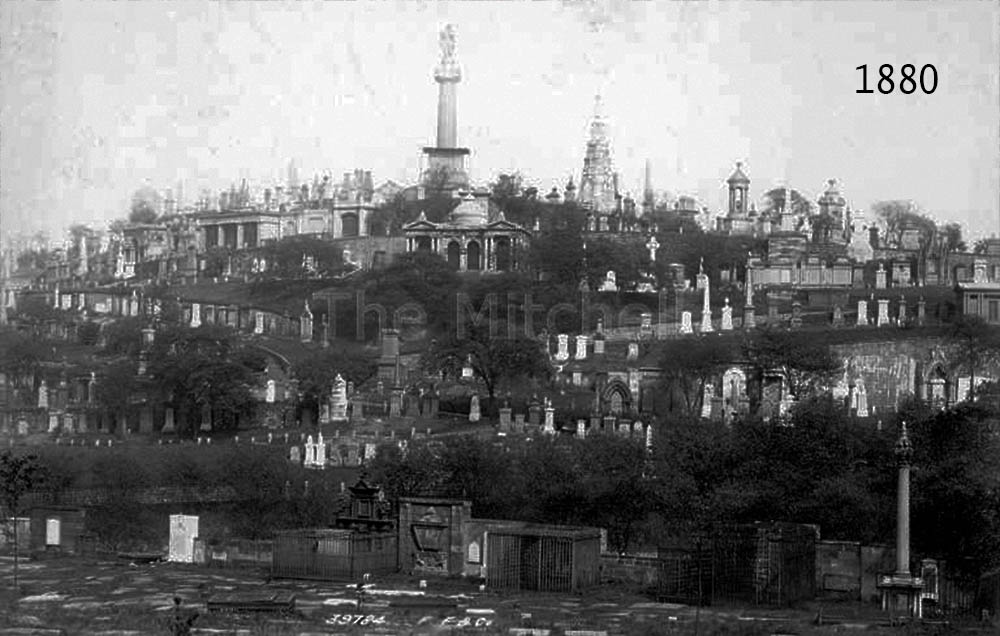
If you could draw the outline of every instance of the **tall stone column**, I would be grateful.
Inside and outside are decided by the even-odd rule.
[[[897,523],[896,560],[896,576],[901,577],[910,577],[910,472],[913,450],[907,432],[906,423],[902,421],[900,435],[895,448],[895,453],[898,462]]]
[[[457,143],[457,83],[461,80],[460,72],[444,66],[442,71],[437,74],[435,78],[439,85],[439,93],[437,117],[437,148],[455,148]]]

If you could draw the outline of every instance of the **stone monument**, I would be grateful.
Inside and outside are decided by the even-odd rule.
[[[340,422],[347,421],[347,408],[348,404],[346,386],[346,382],[339,373],[335,377],[331,392],[330,401],[330,419],[335,422]]]
[[[856,322],[857,326],[868,326],[868,305],[866,300],[859,300],[857,307],[857,320]]]
[[[470,408],[468,420],[470,422],[475,423],[479,422],[481,418],[479,395],[473,395],[470,402]]]
[[[606,275],[605,279],[600,286],[598,290],[600,292],[617,292],[618,288],[616,282],[616,275],[613,270],[609,270]]]
[[[721,329],[724,331],[730,331],[733,329],[732,308],[729,304],[729,298],[727,297],[723,308],[722,309]]]
[[[913,452],[905,421],[901,423],[900,436],[896,444],[895,450],[898,466],[897,501],[896,566],[895,572],[889,575],[881,575],[877,586],[881,593],[882,609],[891,613],[902,612],[912,619],[919,619],[922,615],[922,602],[923,580],[911,574],[910,565],[910,471]]]
[[[681,315],[680,333],[685,335],[693,333],[692,319],[692,315],[690,311],[684,311]]]
[[[698,276],[699,286],[704,290],[703,299],[702,317],[700,327],[701,333],[709,333],[715,331],[712,323],[710,301],[710,280],[707,274],[704,273],[703,266],[703,259],[702,259]]]
[[[889,324],[890,321],[889,316],[889,299],[878,299],[877,304],[878,302],[877,326],[881,327]]]

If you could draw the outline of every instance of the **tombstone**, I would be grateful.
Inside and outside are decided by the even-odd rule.
[[[304,303],[304,308],[300,318],[300,338],[301,342],[311,342],[313,335],[313,315],[309,306],[308,299]]]
[[[901,327],[907,322],[907,302],[905,297],[901,296],[898,307],[898,322]]]
[[[519,433],[523,433],[525,429],[525,413],[518,413],[514,415],[513,430]]]
[[[544,413],[544,425],[543,432],[547,434],[555,434],[554,421],[554,409],[549,402],[545,408]]]
[[[37,407],[40,409],[47,409],[49,406],[49,398],[47,384],[44,378],[39,385],[37,399]]]
[[[643,312],[640,317],[640,326],[639,331],[641,336],[646,337],[651,336],[653,331],[652,324],[652,314],[648,312]]]
[[[393,390],[390,395],[389,406],[389,417],[400,417],[403,411],[403,395],[401,391]]]
[[[576,434],[578,438],[582,439],[586,437],[586,421],[583,419],[578,419],[576,423]]]
[[[709,333],[715,331],[712,322],[712,314],[710,304],[710,290],[708,276],[700,273],[699,278],[704,277],[704,292],[702,314],[700,329],[700,333]]]
[[[537,427],[541,425],[542,419],[542,408],[539,404],[535,403],[530,405],[528,411],[528,424],[533,427]]]
[[[194,543],[199,535],[199,517],[179,514],[170,515],[168,562],[192,563],[194,559]]]
[[[212,422],[211,409],[206,405],[201,412],[201,420],[199,430],[205,432],[212,430]]]
[[[264,317],[263,313],[259,311],[254,311],[254,334],[259,335],[264,334]]]
[[[70,434],[74,433],[74,419],[72,414],[68,413],[64,413],[62,420],[62,428],[63,432]]]
[[[776,303],[772,302],[769,302],[768,306],[768,323],[773,325],[779,321],[779,309]]]
[[[834,306],[833,311],[832,326],[836,328],[842,327],[844,324],[843,310],[841,305],[838,304]]]
[[[472,423],[476,423],[480,421],[481,415],[480,408],[480,404],[478,395],[473,395],[470,402],[470,409],[468,419],[468,421]]]
[[[505,432],[509,432],[511,428],[511,417],[512,409],[508,406],[504,406],[499,409],[499,430]]]
[[[87,411],[82,411],[78,414],[77,429],[77,433],[87,433],[88,429],[87,416]]]
[[[878,303],[877,326],[880,327],[889,324],[889,299],[878,299]]]
[[[645,446],[648,452],[652,450],[653,442],[653,428],[651,424],[645,426]]]
[[[594,348],[594,352],[595,356],[600,356],[604,355],[605,351],[605,341],[604,337],[600,332],[593,338]]]
[[[876,289],[886,289],[886,272],[884,268],[884,264],[880,262],[878,268],[876,272]]]
[[[989,282],[987,269],[988,265],[986,259],[976,258],[973,263],[973,283],[979,284]]]
[[[49,413],[48,428],[48,432],[51,433],[57,432],[59,428],[59,415],[53,412]]]
[[[868,306],[866,300],[858,300],[857,319],[856,326],[868,326]]]
[[[918,299],[917,308],[917,323],[919,326],[923,326],[925,322],[926,314],[926,302],[922,296]]]
[[[416,418],[420,417],[420,409],[419,396],[413,395],[405,395],[404,398],[405,413],[406,417]]]
[[[606,274],[604,281],[601,284],[598,290],[600,292],[617,292],[618,288],[616,282],[616,275],[613,270],[609,270]]]
[[[692,320],[692,315],[690,311],[684,311],[681,315],[680,333],[685,335],[693,333]]]
[[[729,304],[728,296],[722,309],[721,329],[724,331],[731,331],[733,328],[732,309]]]
[[[618,422],[617,430],[616,432],[620,435],[624,437],[630,435],[630,422],[623,420]]]
[[[802,307],[801,302],[795,300],[792,304],[792,310],[790,323],[792,328],[798,329],[802,326]]]
[[[271,404],[275,403],[276,393],[276,384],[274,379],[267,379],[265,398],[266,403]]]
[[[191,308],[191,317],[190,321],[189,326],[193,328],[201,327],[201,307],[199,303],[192,303]]]
[[[569,359],[570,355],[568,349],[568,334],[557,334],[557,351],[555,357],[556,361],[564,361]]]
[[[639,353],[639,347],[638,343],[634,342],[629,342],[627,350],[627,360],[637,360]]]
[[[576,335],[576,343],[575,360],[584,360],[587,356],[587,336],[582,334]]]
[[[303,465],[306,467],[311,467],[315,462],[315,446],[312,435],[309,435],[304,445],[304,456]]]
[[[334,380],[332,389],[330,406],[331,410],[330,415],[331,420],[335,422],[343,422],[347,420],[347,407],[346,382],[338,372]]]
[[[23,436],[27,435],[29,431],[29,425],[27,419],[22,418],[17,421],[17,434]]]

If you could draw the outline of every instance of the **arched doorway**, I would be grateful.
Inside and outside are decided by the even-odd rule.
[[[344,213],[341,218],[342,224],[341,233],[343,237],[356,237],[359,233],[359,224],[358,215],[353,213]]]
[[[495,262],[497,271],[508,271],[512,269],[512,264],[511,243],[509,237],[497,237],[494,242],[494,246],[496,258]]]
[[[482,269],[481,264],[480,244],[476,241],[470,241],[467,246],[467,270],[474,271]]]
[[[453,240],[449,242],[447,249],[447,260],[449,265],[455,270],[460,269],[461,250],[458,242]]]

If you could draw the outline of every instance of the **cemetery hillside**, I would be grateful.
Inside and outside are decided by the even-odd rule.
[[[916,133],[888,157],[874,133],[852,159],[880,158],[879,175],[829,178],[851,138],[832,124],[822,143],[793,151],[803,130],[774,132],[804,116],[799,101],[843,126],[848,107],[811,84],[795,96],[771,94],[813,51],[752,82],[768,108],[743,105],[744,117],[731,116],[728,83],[715,103],[698,97],[703,83],[724,77],[736,89],[749,81],[726,66],[762,23],[719,31],[729,6],[701,22],[699,2],[661,8],[683,14],[667,35],[642,25],[657,12],[641,3],[557,3],[559,19],[523,25],[520,43],[497,39],[496,15],[469,29],[468,62],[459,57],[455,24],[424,33],[426,20],[493,7],[416,6],[403,18],[362,26],[392,2],[348,8],[322,2],[297,12],[277,3],[171,6],[161,32],[138,28],[136,11],[159,23],[145,2],[118,8],[113,27],[153,52],[123,55],[131,69],[109,94],[144,93],[145,106],[113,108],[117,138],[85,128],[52,137],[51,157],[90,157],[60,164],[58,197],[87,185],[60,235],[4,230],[0,243],[0,634],[93,634],[642,636],[646,635],[1000,634],[1000,238],[984,234],[996,211],[973,228],[959,223],[984,189],[955,177],[949,209],[903,159],[933,155],[961,173],[953,146],[927,151]],[[651,73],[640,88],[603,58],[640,45],[698,46],[707,31],[712,71]],[[10,18],[26,69],[50,46],[80,75],[81,123],[95,116],[105,76],[65,49],[73,3],[55,3],[60,15],[37,47],[18,40],[33,21]],[[114,189],[89,180],[100,171],[129,190],[110,223],[83,222]],[[939,94],[899,95],[930,109],[973,84],[944,73]],[[559,36],[578,21],[609,46],[579,48]],[[505,112],[513,128],[488,127],[458,103]],[[819,38],[816,25],[782,26],[778,44]],[[371,162],[354,126],[383,161],[334,175],[330,162]],[[965,124],[954,116],[926,133],[942,144]],[[380,174],[389,161],[419,169],[401,184]],[[579,113],[566,106],[593,79],[602,86]],[[608,113],[631,109],[640,134],[612,126]],[[177,171],[177,185],[152,182],[146,164]],[[644,56],[660,71],[698,54]],[[870,116],[889,138],[887,97]],[[772,148],[751,163],[735,160],[740,148]],[[555,62],[535,59],[555,41],[566,47]],[[40,194],[17,204],[20,216],[49,200]],[[679,133],[666,120],[700,123],[706,130]],[[409,117],[437,122],[433,131],[411,130]],[[551,3],[511,3],[511,16]],[[566,144],[579,151],[572,166],[558,160]],[[215,17],[191,31],[190,20],[203,9]],[[663,86],[681,95],[664,115]],[[769,121],[769,138],[749,132],[757,119]],[[109,36],[99,13],[86,26]],[[199,71],[181,70],[193,47]],[[566,119],[582,138],[565,140]],[[871,89],[847,96],[872,103]],[[916,31],[927,47],[941,38]],[[252,61],[256,76],[234,70]]]

